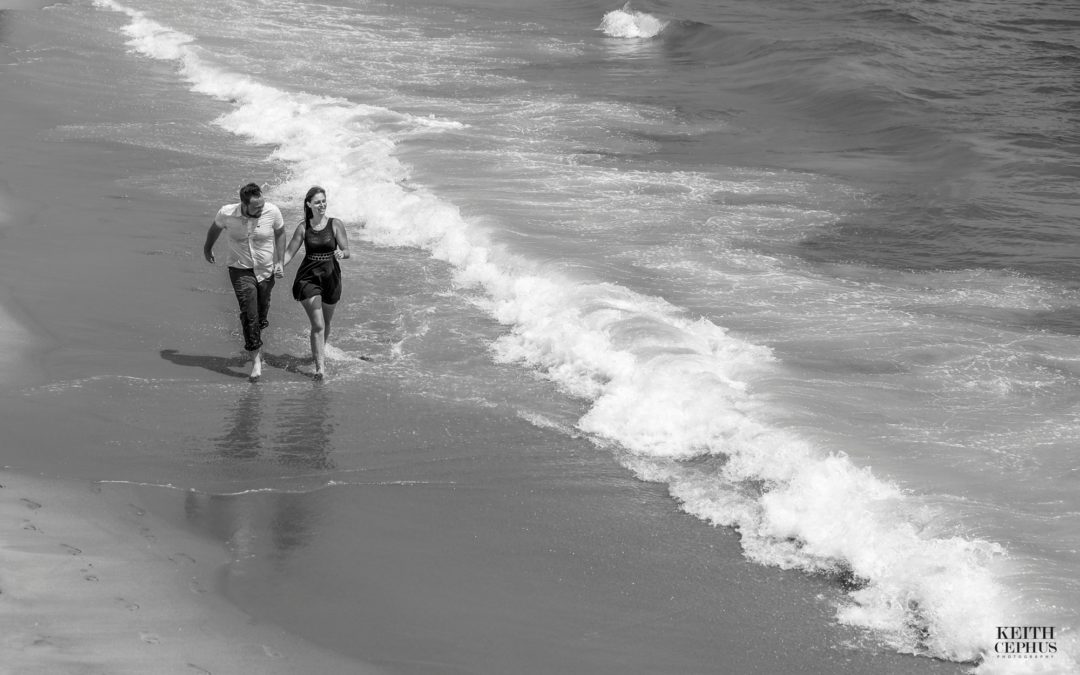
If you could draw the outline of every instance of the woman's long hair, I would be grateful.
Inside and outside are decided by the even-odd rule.
[[[303,202],[304,213],[305,217],[305,227],[310,226],[310,221],[313,216],[313,212],[308,205],[315,195],[321,193],[325,195],[325,190],[318,186],[313,186],[308,190]]]

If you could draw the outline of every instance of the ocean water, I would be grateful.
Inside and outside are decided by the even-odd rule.
[[[211,204],[229,201],[237,168],[262,177],[291,220],[307,187],[319,183],[365,253],[363,265],[346,265],[346,284],[380,290],[342,308],[331,353],[336,385],[351,399],[312,400],[307,385],[277,401],[278,435],[264,433],[259,390],[240,398],[210,453],[229,456],[238,492],[321,489],[369,471],[380,488],[439,480],[393,457],[360,461],[332,446],[334,421],[380,407],[368,384],[417,392],[463,448],[470,430],[495,445],[504,413],[543,433],[586,439],[636,481],[665,486],[673,505],[697,519],[737,531],[747,563],[836,578],[835,618],[891,650],[977,665],[979,672],[1073,672],[1080,654],[1080,468],[1074,455],[1080,427],[1080,287],[1075,280],[1080,204],[1080,9],[1068,1],[941,0],[916,4],[895,0],[744,3],[694,0],[619,3],[503,0],[372,2],[95,0],[53,6],[42,13],[54,26],[140,70],[147,103],[135,121],[73,125],[55,135],[110,140],[201,157],[230,171],[175,170],[130,181]],[[1000,626],[1054,626],[1059,650],[1052,659],[1001,659],[994,652]],[[46,399],[72,387],[95,387],[128,404],[169,385],[104,377],[46,387],[34,395]],[[226,496],[220,462],[187,474],[187,485]],[[347,514],[351,500],[325,495],[322,513]],[[269,443],[281,461],[269,466],[246,461]],[[288,337],[291,353],[305,353],[300,327]],[[230,330],[208,316],[205,334]]]

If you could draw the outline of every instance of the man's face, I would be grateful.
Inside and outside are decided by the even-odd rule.
[[[244,214],[249,217],[258,218],[261,214],[264,206],[265,200],[263,197],[252,197],[243,208]]]

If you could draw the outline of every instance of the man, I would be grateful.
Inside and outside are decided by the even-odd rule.
[[[269,325],[267,317],[275,278],[282,277],[286,234],[282,214],[276,205],[266,202],[258,185],[250,183],[239,189],[240,203],[221,206],[208,230],[204,247],[204,256],[211,265],[216,261],[212,249],[222,230],[228,233],[228,249],[227,264],[231,281],[239,304],[245,347],[251,356],[250,381],[256,381],[261,376],[262,358],[261,330]]]

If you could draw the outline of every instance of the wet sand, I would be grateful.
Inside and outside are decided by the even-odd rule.
[[[139,505],[138,496],[129,487],[40,479],[0,470],[0,520],[6,524],[0,535],[0,625],[5,626],[0,641],[0,673],[98,673],[144,675],[148,673],[243,673],[292,674],[301,672],[373,673],[377,671],[314,646],[276,626],[258,622],[224,599],[216,589],[221,569],[229,557],[220,545],[168,525]]]

